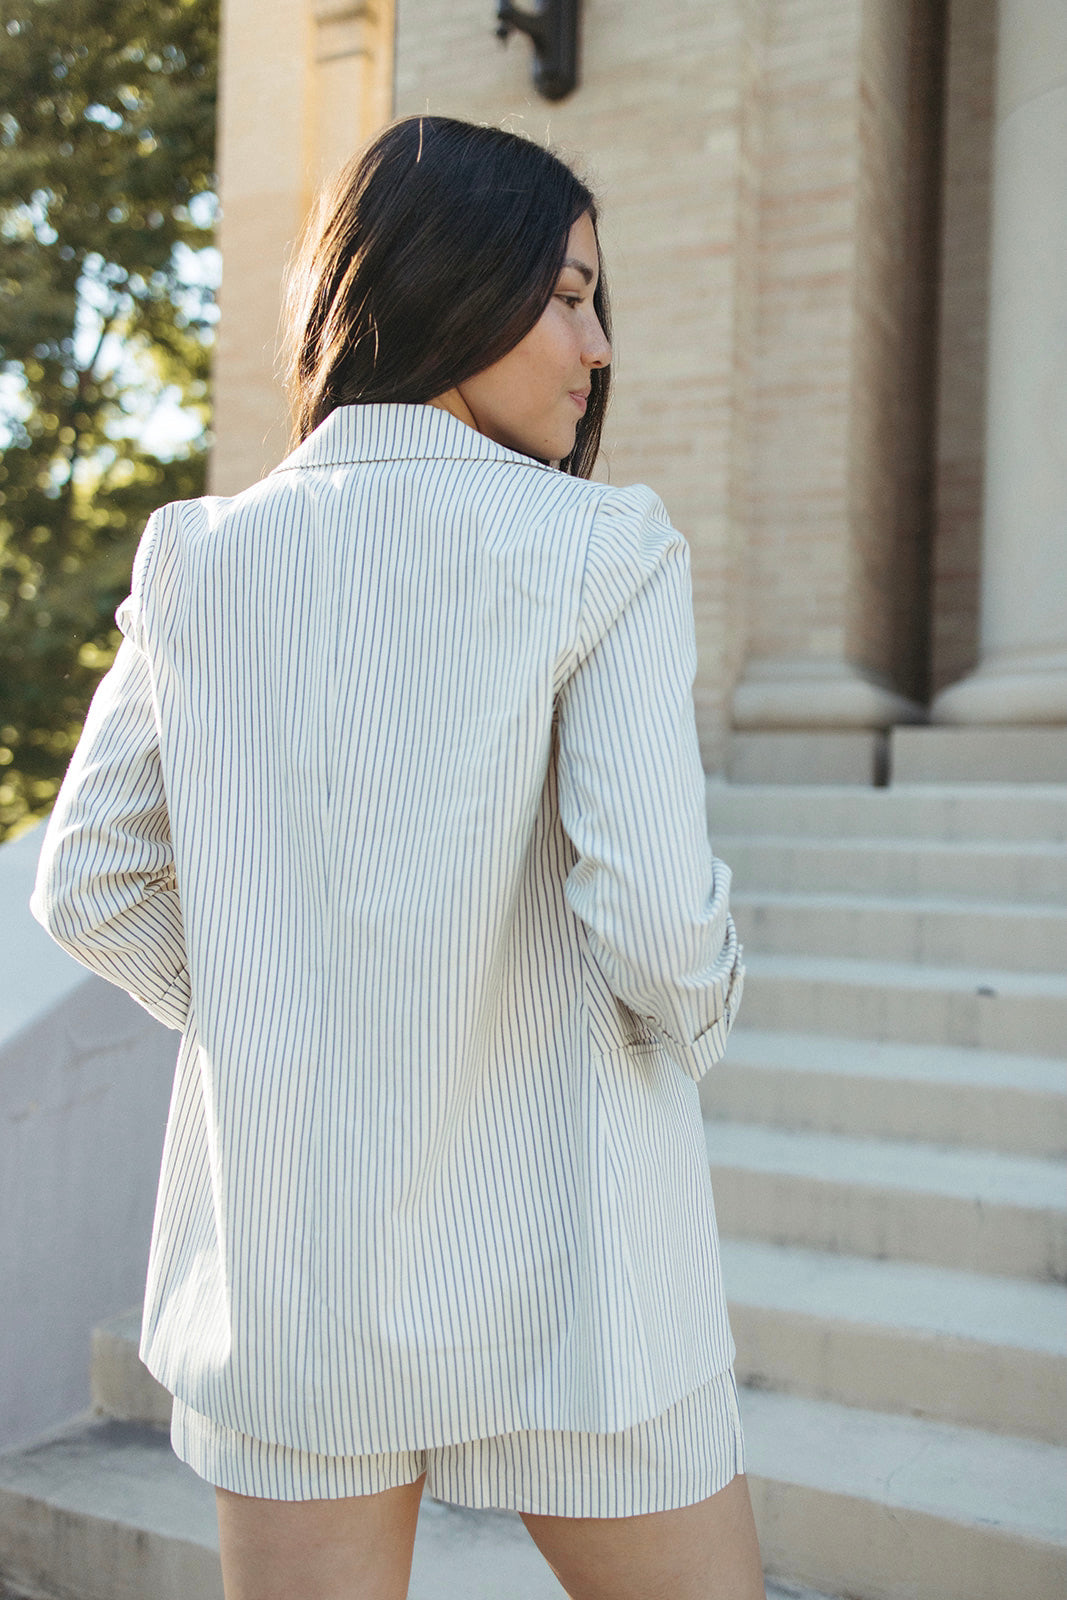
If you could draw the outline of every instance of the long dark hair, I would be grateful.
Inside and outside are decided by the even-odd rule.
[[[570,228],[586,212],[597,223],[594,197],[565,163],[531,140],[506,131],[436,116],[413,116],[391,124],[348,164],[321,198],[289,275],[286,318],[291,342],[287,379],[297,436],[301,441],[338,406],[377,402],[427,402],[487,368],[510,351],[535,325],[553,293],[564,261]],[[592,368],[588,407],[579,421],[573,450],[560,466],[575,476],[590,476],[598,451],[610,385],[609,368]],[[602,269],[593,302],[606,335],[611,337],[607,290]]]

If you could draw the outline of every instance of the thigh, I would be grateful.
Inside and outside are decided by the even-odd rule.
[[[283,1501],[249,1497],[223,1489],[216,1490],[225,1600],[405,1600],[409,1582],[417,1517],[425,1475],[411,1483],[373,1494],[326,1500]]]
[[[633,1517],[609,1518],[571,1518],[522,1514],[526,1527],[571,1600],[765,1600],[761,1560],[745,1474],[739,1473],[723,1488],[709,1498],[690,1506]]]

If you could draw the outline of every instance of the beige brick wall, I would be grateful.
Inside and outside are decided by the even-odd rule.
[[[748,651],[756,658],[814,655],[838,657],[845,651],[843,602],[847,584],[848,440],[857,172],[857,135],[854,81],[859,40],[859,8],[825,0],[771,7],[763,84],[763,172],[759,221],[758,285],[749,570],[753,598]]]

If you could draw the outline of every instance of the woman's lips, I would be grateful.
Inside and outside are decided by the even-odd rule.
[[[583,415],[587,408],[587,393],[580,391],[570,391],[570,396],[578,406]]]

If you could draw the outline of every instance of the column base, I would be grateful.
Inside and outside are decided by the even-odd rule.
[[[882,678],[843,661],[777,658],[749,663],[733,697],[733,725],[740,730],[882,730],[897,724],[925,722],[926,711],[891,688]]]
[[[932,703],[930,718],[934,723],[956,725],[1067,725],[1067,654],[1061,650],[1021,655],[999,655],[981,664],[972,674],[941,692]]]

